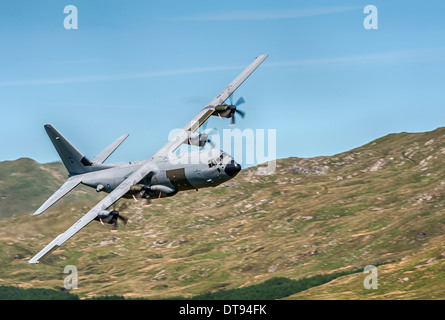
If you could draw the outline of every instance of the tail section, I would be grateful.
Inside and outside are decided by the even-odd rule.
[[[93,163],[89,160],[82,154],[73,146],[51,125],[48,124],[44,126],[47,133],[55,148],[68,171],[70,176],[85,173],[89,171],[88,167],[92,166]]]
[[[101,164],[116,150],[129,135],[128,134],[124,134],[116,140],[110,145],[95,157],[92,161],[95,164]]]

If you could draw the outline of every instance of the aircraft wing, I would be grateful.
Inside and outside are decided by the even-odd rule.
[[[255,60],[240,74],[204,108],[181,130],[175,135],[158,151],[154,155],[154,157],[167,157],[172,153],[188,138],[187,131],[195,132],[212,114],[215,110],[215,107],[224,103],[233,93],[256,69],[268,56],[266,53],[255,58]]]
[[[88,224],[95,218],[97,217],[100,211],[105,210],[118,200],[129,191],[131,186],[144,178],[148,173],[154,169],[152,161],[148,160],[117,187],[88,212],[66,231],[58,236],[42,250],[29,261],[30,264],[34,264],[45,258]]]
[[[45,211],[46,210],[56,202],[59,200],[75,187],[81,183],[82,179],[82,175],[77,175],[79,176],[74,176],[69,178],[46,202],[42,204],[42,205],[37,211],[32,214],[34,215],[38,215]]]

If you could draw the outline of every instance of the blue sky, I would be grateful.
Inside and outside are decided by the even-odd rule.
[[[248,115],[236,125],[240,129],[277,129],[277,158],[294,156],[305,157],[336,154],[364,144],[389,133],[428,131],[445,125],[445,23],[443,17],[445,6],[443,1],[275,1],[105,1],[44,1],[0,1],[0,161],[28,157],[44,163],[59,160],[42,126],[49,122],[91,159],[121,134],[130,132],[130,136],[109,160],[114,161],[139,160],[148,158],[164,144],[171,129],[181,128],[259,54],[269,53],[268,60],[235,92],[235,98],[243,96],[247,103],[241,107]],[[366,16],[362,9],[370,3],[378,8],[378,30],[366,30],[362,24]],[[65,5],[75,5],[78,10],[78,30],[66,30],[63,25]],[[213,117],[207,127],[229,128],[228,122]]]

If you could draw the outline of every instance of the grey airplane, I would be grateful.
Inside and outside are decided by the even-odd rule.
[[[207,143],[211,144],[208,134],[198,132],[199,128],[212,116],[231,119],[231,124],[235,124],[235,113],[244,118],[244,113],[236,107],[245,100],[240,99],[237,103],[224,104],[227,99],[231,98],[234,92],[255,70],[269,56],[265,54],[258,57],[182,129],[177,132],[167,143],[147,160],[114,164],[104,164],[105,160],[117,149],[128,136],[128,133],[120,137],[104,150],[91,160],[86,157],[73,146],[52,126],[48,124],[44,126],[48,135],[69,173],[67,181],[33,214],[38,216],[80,184],[95,188],[97,192],[107,192],[106,196],[67,230],[58,236],[43,249],[28,261],[32,264],[38,263],[49,255],[93,220],[111,224],[116,228],[118,219],[126,223],[127,219],[120,215],[118,211],[108,209],[121,198],[142,199],[149,205],[152,199],[172,196],[181,191],[216,186],[231,179],[240,172],[241,166],[228,154],[215,148],[203,149]],[[199,151],[180,154],[175,151],[184,144],[202,147]]]

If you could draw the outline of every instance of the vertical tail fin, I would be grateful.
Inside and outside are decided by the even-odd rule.
[[[47,123],[44,127],[48,135],[60,157],[68,171],[70,175],[75,175],[84,173],[90,171],[86,168],[94,164],[90,161],[73,146],[52,126]]]

